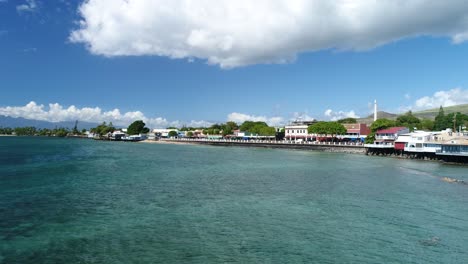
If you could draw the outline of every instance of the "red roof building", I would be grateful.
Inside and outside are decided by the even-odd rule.
[[[399,135],[409,133],[409,128],[405,127],[392,127],[386,129],[378,130],[375,135],[376,140],[374,141],[377,143],[384,143],[388,144],[388,143],[392,144],[396,140]]]

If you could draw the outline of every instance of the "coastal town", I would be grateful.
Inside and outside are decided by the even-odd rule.
[[[380,156],[390,156],[413,159],[436,160],[460,163],[468,163],[468,132],[466,126],[468,116],[461,113],[444,114],[442,106],[434,121],[428,120],[421,121],[410,112],[400,116],[395,120],[378,117],[377,104],[375,101],[373,120],[369,123],[361,123],[352,117],[336,121],[295,120],[284,126],[278,127],[270,127],[265,122],[257,121],[246,121],[240,125],[231,121],[224,124],[215,124],[208,128],[174,127],[149,129],[142,120],[135,121],[127,128],[118,128],[104,122],[95,128],[78,130],[78,120],[72,130],[61,128],[53,130],[44,129],[40,130],[31,127],[14,129],[8,128],[0,128],[0,134],[40,136],[52,136],[115,141],[140,142],[179,143],[246,146],[281,148],[309,149],[335,152],[358,153]]]

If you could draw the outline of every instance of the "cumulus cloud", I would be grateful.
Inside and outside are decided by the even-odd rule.
[[[420,110],[425,109],[436,108],[441,106],[445,107],[450,106],[461,104],[468,104],[468,91],[461,88],[454,88],[454,89],[443,91],[444,90],[435,92],[432,96],[425,96],[420,98],[415,101],[414,105],[409,109]]]
[[[12,106],[0,107],[0,115],[12,117],[20,117],[28,119],[48,121],[50,122],[71,121],[78,120],[87,122],[100,123],[104,121],[111,122],[116,125],[121,126],[127,126],[135,120],[143,120],[146,124],[152,128],[164,128],[168,126],[175,126],[180,127],[183,125],[196,127],[203,126],[208,126],[212,124],[211,122],[193,120],[187,123],[180,121],[168,121],[167,119],[160,117],[151,118],[147,117],[140,111],[132,111],[121,113],[119,109],[114,109],[110,111],[104,111],[98,107],[93,108],[89,107],[77,108],[76,106],[72,105],[66,108],[57,103],[51,104],[47,106],[32,101],[23,106]]]
[[[283,124],[284,124],[284,118],[282,117],[276,116],[274,117],[258,116],[240,113],[234,112],[229,114],[228,113],[227,121],[233,121],[239,124],[240,124],[246,121],[259,121],[266,122],[268,125],[273,126],[279,126]]]
[[[359,118],[359,117],[353,110],[349,111],[340,111],[336,112],[331,109],[327,109],[324,113],[325,117],[329,118],[330,120],[335,121],[345,118]]]
[[[85,44],[91,53],[106,56],[134,56],[147,55],[166,56],[172,58],[185,58],[190,61],[196,58],[227,68],[262,63],[284,63],[293,61],[298,53],[316,51],[325,49],[346,50],[367,50],[399,39],[418,36],[445,36],[451,38],[454,43],[462,43],[468,39],[468,3],[464,0],[433,1],[429,0],[400,1],[390,0],[363,0],[359,1],[345,0],[256,0],[232,0],[140,0],[136,1],[120,0],[87,0],[79,8],[80,19],[78,28],[72,31],[69,38],[72,42]]]
[[[21,13],[26,12],[33,12],[37,10],[38,8],[38,6],[35,0],[26,0],[26,2],[24,4],[18,5],[16,7],[17,12]]]

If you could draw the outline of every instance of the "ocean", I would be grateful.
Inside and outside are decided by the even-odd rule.
[[[405,160],[348,154],[276,149],[112,142],[86,140],[30,137],[0,137],[0,263],[227,263],[468,263],[468,185],[442,181],[444,177],[468,181],[468,167],[442,164],[437,162]]]

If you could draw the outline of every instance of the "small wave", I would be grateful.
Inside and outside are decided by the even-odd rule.
[[[434,246],[438,245],[441,239],[439,237],[435,236],[430,239],[425,240],[421,240],[418,242],[422,245],[427,246]]]
[[[463,180],[459,180],[454,178],[446,177],[444,177],[440,180],[450,183],[456,183],[466,185],[468,185],[468,183],[467,182]]]
[[[401,167],[397,167],[400,169],[413,174],[420,175],[435,177],[436,177],[436,176],[428,172],[421,170],[411,168],[403,167],[399,166]]]

